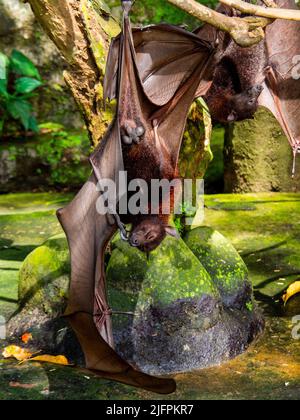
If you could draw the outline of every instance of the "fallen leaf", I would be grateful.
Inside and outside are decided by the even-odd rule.
[[[49,396],[50,394],[50,390],[48,389],[46,389],[42,391],[41,390],[40,394],[45,396]]]
[[[35,361],[49,363],[67,366],[69,365],[69,361],[68,360],[65,356],[60,356],[41,355],[29,359],[28,361]]]
[[[18,382],[10,382],[9,385],[10,387],[14,388],[31,389],[37,386],[38,385],[30,384],[22,384]]]
[[[21,339],[24,344],[29,344],[27,343],[33,339],[32,334],[28,333],[26,333],[22,335]]]
[[[10,358],[14,358],[19,361],[24,361],[29,359],[32,357],[32,353],[25,349],[23,349],[20,347],[12,345],[5,348],[2,354],[5,359]]]
[[[284,304],[286,304],[290,298],[299,293],[300,293],[300,281],[295,281],[297,282],[292,283],[289,287],[286,292],[283,296],[282,298],[284,302]]]

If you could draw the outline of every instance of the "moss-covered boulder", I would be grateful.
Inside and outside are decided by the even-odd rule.
[[[61,317],[66,307],[68,294],[70,266],[68,246],[64,234],[60,234],[47,240],[42,246],[38,247],[29,254],[20,267],[19,276],[19,285],[18,289],[19,307],[8,323],[7,330],[9,341],[16,342],[16,338],[20,338],[24,333],[30,331],[33,337],[33,341],[31,343],[38,351],[41,350],[51,354],[59,353],[64,354],[71,359],[81,362],[83,360],[81,350],[73,333],[69,328],[65,320]],[[20,345],[25,345],[20,342]]]
[[[209,227],[202,226],[187,233],[184,239],[187,245],[196,256],[210,275],[215,285],[218,289],[221,295],[223,303],[226,307],[234,307],[240,309],[251,303],[252,299],[252,286],[249,280],[247,267],[237,251],[230,242],[223,235]]]
[[[215,364],[241,353],[249,344],[261,329],[263,323],[252,306],[232,307],[228,308],[223,305],[219,287],[220,279],[215,280],[209,266],[205,267],[184,241],[168,238],[148,258],[142,253],[116,237],[111,244],[111,253],[107,255],[107,275],[109,303],[113,311],[113,324],[117,349],[121,355],[144,370],[156,374],[186,371]],[[19,298],[21,303],[20,312],[9,322],[9,333],[14,336],[20,335],[25,331],[33,332],[34,346],[45,351],[62,352],[78,360],[80,353],[72,335],[64,321],[58,316],[63,313],[66,302],[70,269],[67,242],[64,236],[57,236],[50,239],[30,254],[23,263],[20,272]],[[217,254],[212,246],[212,258],[217,258]],[[242,277],[238,283],[234,283],[232,289],[242,282]],[[228,276],[228,283],[233,280]],[[205,252],[209,256],[209,248]]]
[[[220,299],[219,293],[212,280],[209,274],[183,241],[167,237],[159,248],[150,254],[148,260],[145,254],[131,247],[126,243],[120,240],[115,241],[112,246],[113,250],[107,269],[107,280],[111,289],[118,289],[136,296],[137,300],[136,305],[136,309],[140,311],[144,311],[150,306],[165,306],[172,303],[178,299],[200,298],[204,295],[212,296],[216,300]]]
[[[252,298],[252,289],[249,285],[247,270],[238,254],[220,234],[211,232],[212,236],[219,239],[223,248],[221,252],[233,271],[239,273],[238,279],[223,270],[223,280],[227,287],[221,288],[221,276],[213,271],[208,263],[206,267],[183,240],[167,238],[159,248],[150,255],[149,259],[142,253],[119,240],[115,240],[112,245],[112,254],[107,267],[107,277],[110,303],[115,313],[113,320],[119,352],[129,360],[151,373],[165,373],[186,371],[214,364],[235,356],[245,349],[261,329],[262,321],[255,309]],[[206,249],[207,260],[218,258],[217,240]],[[197,229],[194,234],[204,246],[205,239]],[[202,233],[207,232],[206,228],[202,228]],[[227,249],[226,256],[223,249]]]
[[[29,254],[20,268],[19,295],[20,306],[30,309],[40,308],[45,314],[54,317],[61,315],[66,304],[69,281],[69,275],[70,269],[69,254],[64,234],[51,238],[42,245]]]

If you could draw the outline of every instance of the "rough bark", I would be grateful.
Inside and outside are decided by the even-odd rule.
[[[93,144],[97,144],[106,129],[110,119],[110,113],[103,110],[102,97],[102,81],[104,74],[105,62],[111,37],[117,35],[120,29],[118,24],[110,15],[106,5],[102,0],[62,0],[28,0],[38,21],[55,44],[69,66],[68,70],[65,71],[64,76],[83,115]]]
[[[236,123],[228,129],[225,138],[224,162],[225,166],[224,177],[226,193],[241,193],[277,191],[290,192],[296,192],[300,190],[300,159],[298,155],[297,160],[297,169],[295,179],[292,178],[292,152],[289,144],[278,123],[273,115],[264,108],[260,108],[253,120],[247,120],[243,122]]]

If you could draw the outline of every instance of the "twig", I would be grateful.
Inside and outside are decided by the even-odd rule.
[[[229,33],[236,43],[244,47],[247,47],[255,45],[261,41],[264,37],[264,28],[272,22],[271,20],[260,17],[249,17],[243,18],[226,16],[198,3],[194,0],[167,0],[171,3],[194,17],[219,29]]]
[[[300,21],[300,11],[287,9],[277,8],[273,0],[263,0],[269,7],[259,6],[247,3],[240,0],[220,0],[220,2],[228,6],[236,9],[246,14],[254,15],[243,18],[226,16],[198,3],[194,0],[167,0],[171,3],[194,17],[219,29],[229,33],[236,43],[244,47],[252,46],[260,42],[264,37],[264,28],[273,22],[274,19],[282,19]]]
[[[275,4],[271,7],[265,7],[258,5],[256,5],[239,0],[220,0],[221,3],[233,8],[237,9],[243,13],[250,14],[256,16],[264,17],[272,19],[282,19],[296,21],[300,21],[300,11],[294,9],[274,8]]]

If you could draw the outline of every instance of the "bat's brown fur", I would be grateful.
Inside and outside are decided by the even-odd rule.
[[[217,66],[215,71],[212,85],[205,98],[211,113],[213,120],[218,122],[225,123],[243,120],[247,118],[252,118],[258,107],[258,98],[262,90],[261,85],[254,84],[252,80],[253,66],[250,73],[247,60],[254,57],[251,51],[243,51],[246,49],[238,49],[235,54],[232,54],[230,58],[223,59]],[[240,59],[244,63],[245,67],[244,77],[241,76],[241,69],[238,70]],[[245,55],[248,57],[243,57]]]
[[[151,181],[154,179],[160,180],[165,179],[171,181],[176,177],[177,171],[173,166],[166,150],[157,148],[154,145],[153,130],[148,130],[141,143],[129,145],[123,145],[123,152],[124,166],[128,176],[128,181],[135,179],[143,179],[148,184],[148,192],[150,193],[151,189]],[[163,214],[162,209],[162,203],[159,203],[159,207],[156,212],[158,214],[151,214],[150,203],[147,208],[148,215],[142,214],[133,215],[129,214],[123,217],[123,221],[132,225],[130,237],[130,244],[146,252],[152,251],[159,246],[167,234],[175,235],[175,230],[169,227],[169,219],[174,207],[174,192],[171,188],[170,207],[170,214]],[[146,197],[149,204],[151,197]]]

